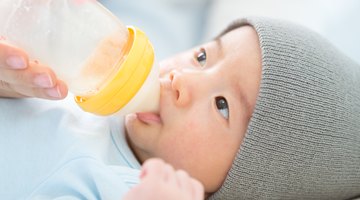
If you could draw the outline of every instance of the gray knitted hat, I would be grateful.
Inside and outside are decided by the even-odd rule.
[[[262,77],[258,99],[244,139],[225,181],[219,191],[213,194],[210,199],[230,200],[253,199],[348,199],[360,197],[360,65],[354,62],[340,52],[317,34],[297,25],[277,20],[258,18],[251,18],[237,21],[230,27],[239,27],[247,24],[253,26],[258,34],[262,53]]]

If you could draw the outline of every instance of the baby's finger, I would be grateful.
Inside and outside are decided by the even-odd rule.
[[[144,163],[142,172],[141,177],[143,179],[148,178],[160,180],[166,182],[170,184],[176,184],[175,173],[175,171],[173,167],[162,160],[160,159],[150,159]]]
[[[190,177],[185,171],[181,170],[177,170],[176,173],[177,182],[180,188],[184,189],[185,190],[191,191],[192,190],[191,179]]]
[[[25,69],[28,65],[28,55],[22,50],[21,49],[9,44],[4,40],[0,40],[0,68],[19,69]]]
[[[169,164],[165,164],[165,166],[163,166],[163,176],[162,176],[164,181],[168,184],[173,185],[177,185],[176,172],[174,168]]]
[[[140,178],[142,179],[150,177],[156,177],[159,175],[157,174],[162,174],[162,170],[165,163],[164,161],[160,159],[152,158],[153,159],[146,160],[142,167]]]
[[[197,180],[191,177],[190,177],[188,173],[182,170],[177,170],[176,173],[177,181],[180,188],[185,192],[182,193],[191,195],[191,197],[189,197],[189,199],[196,200],[204,199],[204,188],[202,184]]]
[[[192,184],[193,200],[203,200],[205,195],[205,191],[204,186],[197,180],[193,179],[191,180]]]

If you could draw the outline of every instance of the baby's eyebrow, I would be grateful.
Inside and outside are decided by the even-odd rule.
[[[230,25],[214,38],[211,40],[214,41],[217,45],[217,46],[220,51],[220,52],[224,52],[222,50],[222,46],[221,37],[225,35],[227,33],[231,31],[241,27],[245,25],[246,24],[243,24],[238,21],[235,21]]]
[[[222,58],[224,53],[223,50],[223,44],[221,39],[222,35],[218,35],[218,36],[214,38],[209,42],[212,43],[214,42],[216,44],[215,48],[214,45],[212,48],[216,49],[216,50],[218,57],[218,58]]]

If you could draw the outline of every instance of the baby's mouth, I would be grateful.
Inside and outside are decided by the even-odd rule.
[[[138,119],[146,124],[157,124],[161,123],[161,118],[159,114],[158,113],[148,112],[144,112],[140,113],[136,113]]]

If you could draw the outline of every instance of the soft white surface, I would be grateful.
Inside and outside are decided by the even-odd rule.
[[[306,26],[322,35],[328,39],[347,55],[360,63],[360,1],[356,0],[269,0],[215,0],[207,20],[207,34],[204,38],[208,39],[220,32],[228,23],[237,18],[251,15],[260,16],[264,16],[289,20]]]

